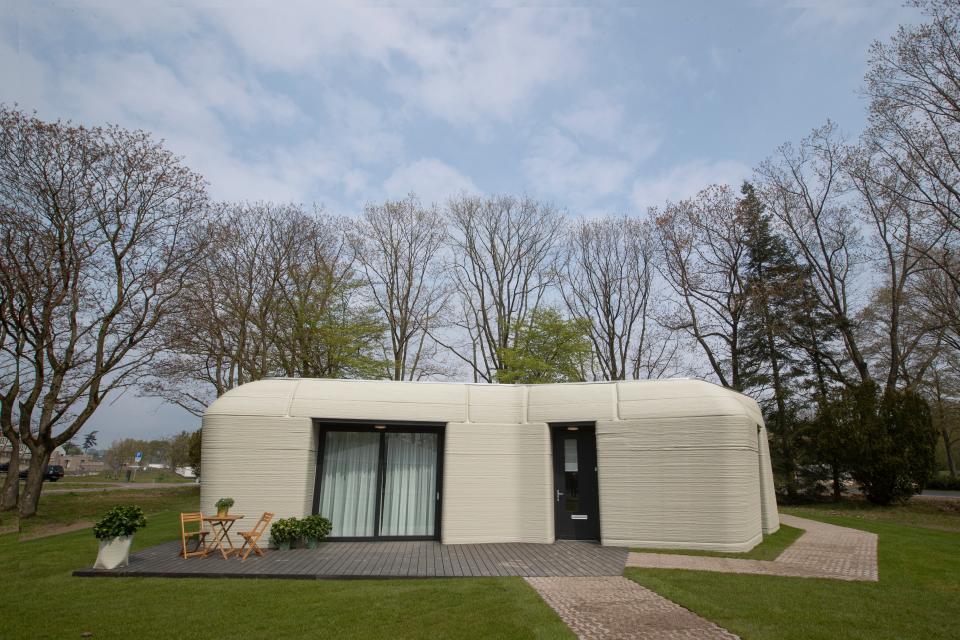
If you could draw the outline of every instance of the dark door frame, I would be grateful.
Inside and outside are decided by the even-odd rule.
[[[326,538],[332,541],[422,540],[440,540],[441,536],[442,503],[443,497],[443,470],[445,423],[385,420],[333,419],[313,418],[313,425],[318,431],[318,440],[312,513],[318,515],[322,487],[323,465],[326,433],[331,431],[362,432],[371,432],[381,434],[379,441],[378,464],[375,501],[374,536],[347,536]],[[435,511],[435,523],[433,535],[417,536],[379,536],[383,494],[386,478],[385,468],[386,462],[386,433],[437,433],[437,449]],[[385,429],[377,429],[374,425],[383,425]]]
[[[554,510],[554,535],[557,540],[566,539],[601,540],[600,499],[600,493],[596,438],[596,423],[591,421],[574,421],[576,422],[549,423],[551,439],[551,450],[553,485],[553,490],[551,494]],[[559,489],[558,484],[561,473],[558,467],[558,455],[560,444],[563,435],[571,427],[590,432],[592,436],[592,468],[588,464],[588,473],[592,473],[593,496],[591,496],[594,506],[591,515],[595,516],[594,525],[588,537],[570,537],[558,535],[559,531],[558,517],[560,513],[559,501],[556,493]],[[579,439],[584,439],[582,431]]]

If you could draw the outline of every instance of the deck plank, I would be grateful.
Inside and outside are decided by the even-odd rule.
[[[158,577],[290,578],[358,578],[520,576],[598,576],[621,575],[627,558],[627,549],[601,546],[597,543],[564,541],[551,544],[514,543],[445,545],[435,541],[324,542],[315,549],[298,549],[287,551],[265,549],[263,558],[252,554],[244,563],[235,557],[225,560],[218,554],[202,558],[183,559],[177,555],[180,544],[176,540],[132,553],[129,566],[111,570],[81,569],[73,574],[85,577],[149,576]]]

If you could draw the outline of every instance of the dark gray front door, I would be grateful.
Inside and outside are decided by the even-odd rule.
[[[571,424],[567,425],[551,425],[554,467],[555,534],[557,539],[600,540],[598,485],[595,426],[591,425]]]

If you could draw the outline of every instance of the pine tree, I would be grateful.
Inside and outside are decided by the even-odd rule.
[[[801,443],[796,397],[801,385],[802,368],[798,366],[798,354],[791,336],[795,334],[804,297],[803,289],[808,281],[803,268],[796,262],[784,238],[774,230],[770,217],[751,184],[744,182],[737,211],[742,227],[747,231],[745,273],[746,318],[744,323],[742,345],[742,368],[746,388],[771,391],[773,397],[767,408],[765,418],[772,439],[775,461],[791,498],[797,494],[796,473]]]

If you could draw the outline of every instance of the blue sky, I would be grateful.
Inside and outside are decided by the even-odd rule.
[[[264,199],[322,204],[330,212],[351,215],[366,201],[417,193],[426,201],[440,201],[459,191],[530,193],[582,216],[638,211],[690,195],[711,182],[738,182],[780,143],[798,139],[830,117],[853,135],[865,124],[865,101],[858,95],[871,41],[889,37],[899,23],[918,20],[917,12],[883,0],[795,0],[783,2],[555,3],[405,3],[347,4],[276,2],[90,2],[54,3],[0,0],[0,102],[17,104],[48,119],[69,118],[89,125],[108,122],[150,130],[209,180],[212,196],[225,200]],[[196,420],[157,401],[126,396],[92,418],[106,442],[121,432],[139,435],[169,433],[195,424]]]

